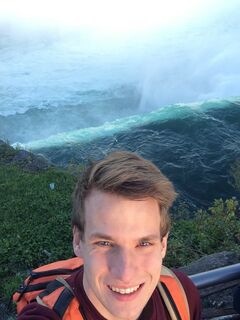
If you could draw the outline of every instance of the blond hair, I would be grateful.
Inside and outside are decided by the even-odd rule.
[[[76,186],[73,196],[73,206],[72,225],[77,227],[79,230],[82,237],[84,233],[85,219],[85,201],[89,194],[94,189],[109,193],[120,195],[129,199],[138,200],[151,197],[157,200],[161,218],[160,229],[160,233],[163,238],[169,231],[170,227],[170,219],[168,211],[177,195],[172,184],[153,163],[145,159],[134,153],[123,151],[118,151],[110,154],[105,158],[94,163],[84,170]]]

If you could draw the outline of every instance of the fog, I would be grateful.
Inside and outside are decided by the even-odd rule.
[[[43,0],[39,1],[25,0],[9,0],[0,2],[0,17],[2,21],[9,22],[17,26],[43,27],[45,28],[56,27],[60,29],[75,29],[87,28],[102,33],[128,33],[143,30],[184,23],[199,16],[203,13],[206,17],[206,9],[215,12],[221,10],[224,3],[223,0],[213,0],[210,2],[207,0],[192,0],[194,1],[184,0],[179,1],[173,0],[166,1],[160,0],[140,0],[142,1],[133,0],[129,1],[125,0],[118,1],[104,0],[99,1],[93,0],[86,1],[84,0],[64,0],[60,1],[54,0]]]
[[[160,1],[138,2],[134,1],[129,4],[125,1],[118,2],[114,5],[109,1],[96,2],[76,1],[48,1],[35,2],[26,0],[0,3],[0,56],[1,88],[0,115],[26,111],[30,107],[58,106],[65,103],[76,103],[79,98],[79,91],[90,90],[106,90],[111,87],[131,84],[135,85],[141,97],[138,111],[149,111],[172,103],[187,102],[240,95],[240,23],[239,19],[240,5],[239,1],[202,1],[170,1],[167,5]]]

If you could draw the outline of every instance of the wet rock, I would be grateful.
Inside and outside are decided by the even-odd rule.
[[[25,150],[19,150],[17,154],[12,158],[11,164],[18,165],[22,168],[29,171],[33,171],[33,172],[45,170],[49,168],[50,166],[49,162],[44,158],[42,156],[36,155],[33,154]]]
[[[7,144],[2,140],[0,138],[0,145],[2,145]]]
[[[8,144],[2,140],[0,140],[0,164],[9,165],[15,165],[23,169],[28,171],[35,172],[44,170],[48,169],[51,165],[48,160],[41,155],[36,155],[28,151],[19,149],[15,149]]]
[[[240,255],[236,253],[232,252],[224,251],[222,252],[216,253],[209,255],[203,257],[196,261],[195,261],[188,265],[180,268],[178,269],[189,275],[207,271],[218,268],[238,263],[240,262]]]

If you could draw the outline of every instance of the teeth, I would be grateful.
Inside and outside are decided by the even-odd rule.
[[[110,287],[112,291],[117,292],[121,294],[129,294],[134,292],[138,290],[137,289],[141,286],[139,285],[131,288],[121,289],[123,288]]]

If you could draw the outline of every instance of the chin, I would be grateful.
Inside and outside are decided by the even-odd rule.
[[[137,312],[138,313],[130,312],[129,313],[126,309],[126,312],[123,312],[123,310],[120,311],[122,312],[116,313],[116,309],[113,315],[115,317],[118,319],[125,320],[134,320],[138,319],[139,315],[140,317],[141,311]]]

